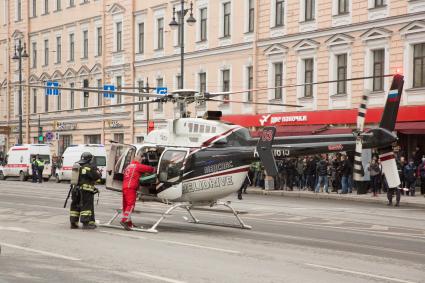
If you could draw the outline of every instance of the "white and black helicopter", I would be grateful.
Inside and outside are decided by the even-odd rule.
[[[157,176],[141,179],[140,190],[140,200],[159,201],[169,206],[158,220],[149,228],[132,228],[132,230],[144,232],[157,232],[157,227],[174,209],[179,208],[186,210],[192,223],[201,224],[223,225],[218,223],[204,223],[193,215],[192,211],[195,207],[224,205],[232,212],[238,221],[238,225],[225,225],[251,230],[251,226],[245,224],[230,203],[221,200],[239,190],[245,180],[251,163],[260,159],[269,176],[275,176],[277,172],[275,156],[292,157],[314,154],[344,151],[355,151],[354,180],[360,180],[362,176],[361,155],[363,148],[377,148],[389,187],[398,187],[400,183],[392,147],[397,138],[393,132],[395,125],[405,78],[401,75],[394,75],[379,127],[364,131],[364,125],[367,106],[367,96],[363,95],[363,100],[359,108],[356,131],[350,134],[303,136],[275,138],[276,129],[272,127],[265,127],[259,139],[250,137],[248,129],[220,121],[221,111],[210,111],[202,118],[182,118],[169,120],[165,128],[154,130],[147,135],[143,143],[139,144],[129,145],[112,142],[108,158],[106,188],[110,190],[121,191],[124,170],[136,155],[143,156],[146,163],[157,168]],[[166,98],[159,98],[152,94],[146,96],[156,98],[150,102],[165,101],[177,101],[182,98],[186,104],[197,100],[191,91],[179,91]],[[122,227],[113,223],[120,214],[119,209],[107,223],[100,225],[105,227],[120,228]],[[213,98],[224,93],[204,95],[200,98],[206,101],[219,101]],[[135,93],[115,92],[119,95],[139,95]],[[144,101],[119,105],[134,105],[148,103]]]

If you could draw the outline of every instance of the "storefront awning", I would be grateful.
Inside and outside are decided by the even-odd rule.
[[[408,122],[396,123],[396,125],[395,130],[403,134],[425,134],[425,121],[419,121],[415,122]]]

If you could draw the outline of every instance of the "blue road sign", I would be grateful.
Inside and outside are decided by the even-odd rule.
[[[169,92],[168,91],[167,87],[157,87],[156,89],[156,93],[160,95],[165,95]]]
[[[45,95],[59,95],[60,92],[58,88],[60,83],[52,81],[47,81],[46,84]]]
[[[54,133],[53,133],[49,131],[50,132],[46,132],[45,136],[48,141],[49,141],[53,140],[54,136]]]
[[[104,85],[103,90],[108,91],[115,91],[115,86],[113,85]],[[113,93],[105,92],[104,91],[103,96],[106,98],[114,98],[114,94]]]

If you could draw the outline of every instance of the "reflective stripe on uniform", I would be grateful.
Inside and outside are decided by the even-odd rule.
[[[93,192],[95,187],[92,185],[85,184],[81,185],[81,187],[82,189],[87,191],[91,191]]]
[[[75,211],[70,211],[70,216],[75,217],[79,217],[80,213],[81,212]]]
[[[88,171],[91,171],[91,168],[89,167],[83,167],[81,173],[84,174],[82,175],[87,174]]]
[[[81,211],[80,215],[83,216],[91,216],[92,214],[91,210],[84,210],[86,211]]]

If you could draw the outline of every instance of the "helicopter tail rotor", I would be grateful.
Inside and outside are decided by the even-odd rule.
[[[367,110],[368,90],[367,93],[362,96],[362,102],[360,105],[357,118],[356,141],[355,153],[354,162],[353,179],[356,181],[362,181],[364,174],[364,169],[362,163],[363,140],[363,136],[362,135],[364,131],[365,118]]]

